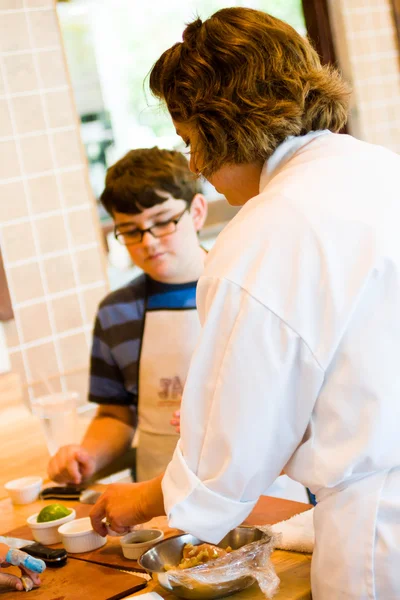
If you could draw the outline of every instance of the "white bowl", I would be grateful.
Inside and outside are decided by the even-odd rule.
[[[76,513],[74,509],[67,507],[71,512],[70,514],[64,517],[47,522],[39,523],[37,521],[38,512],[27,519],[27,523],[31,529],[34,539],[39,542],[45,545],[49,545],[59,543],[61,540],[61,536],[58,530],[59,526],[75,519]]]
[[[94,531],[89,517],[81,518],[69,523],[66,523],[59,528],[59,532],[61,536],[62,542],[68,553],[82,553],[91,551],[104,545],[107,541],[107,537],[101,536]]]
[[[121,538],[120,542],[124,556],[128,559],[137,559],[147,550],[155,544],[163,539],[164,535],[163,531],[156,529],[139,529],[128,534]]]
[[[14,504],[27,504],[37,500],[43,481],[42,477],[34,476],[29,477],[25,477],[7,482],[4,486]]]

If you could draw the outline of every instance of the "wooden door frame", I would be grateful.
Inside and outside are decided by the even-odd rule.
[[[10,295],[9,293],[6,275],[1,253],[1,248],[0,251],[0,321],[5,321],[9,320],[13,318],[13,312]]]
[[[399,51],[400,49],[400,0],[391,0],[392,2],[392,11],[396,28],[397,32],[398,45]]]
[[[328,0],[302,0],[303,11],[307,30],[309,38],[320,57],[323,64],[328,64],[337,65],[337,59],[335,51],[329,12]]]

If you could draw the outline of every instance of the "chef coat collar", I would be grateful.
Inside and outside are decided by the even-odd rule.
[[[317,131],[313,131],[301,136],[290,136],[283,142],[279,145],[269,159],[265,163],[262,170],[260,180],[259,189],[261,193],[280,168],[289,161],[298,150],[316,138],[322,135],[331,134],[330,130],[319,130]]]

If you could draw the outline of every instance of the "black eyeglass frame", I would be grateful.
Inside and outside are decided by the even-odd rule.
[[[129,234],[129,230],[122,232],[118,230],[118,226],[114,224],[114,236],[121,245],[127,246],[136,245],[141,243],[143,239],[144,234],[148,232],[155,238],[159,238],[171,235],[176,232],[178,224],[186,212],[190,212],[190,207],[186,206],[184,210],[176,216],[164,222],[155,224],[148,228],[144,229],[137,228],[133,231],[140,233],[140,239],[136,241],[128,243],[128,244],[124,242],[124,235]],[[156,235],[153,231],[154,228],[161,226],[170,224],[171,223],[175,224],[174,230],[160,235]]]

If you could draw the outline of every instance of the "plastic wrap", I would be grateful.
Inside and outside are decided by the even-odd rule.
[[[211,586],[214,591],[220,590],[225,596],[230,583],[232,587],[229,593],[248,587],[256,580],[265,597],[271,599],[278,590],[280,581],[276,573],[270,557],[279,539],[279,535],[263,527],[263,537],[259,540],[248,544],[221,557],[196,566],[191,568],[183,569],[174,568],[167,571],[163,576],[168,578],[168,582],[172,589],[178,585],[193,590]]]

